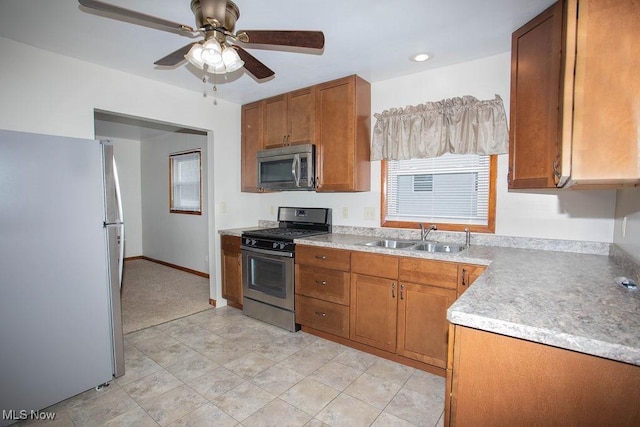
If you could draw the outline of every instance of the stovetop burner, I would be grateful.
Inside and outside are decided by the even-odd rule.
[[[302,208],[280,207],[278,213],[279,227],[246,231],[242,233],[242,245],[244,249],[249,249],[253,248],[273,250],[293,253],[295,245],[293,243],[294,238],[298,238],[331,233],[331,209],[325,208]]]
[[[278,237],[289,238],[287,237],[293,238],[309,236],[328,233],[328,231],[314,230],[310,230],[291,228],[266,228],[268,229],[263,229],[248,231],[243,234],[255,236],[273,237],[278,238]]]

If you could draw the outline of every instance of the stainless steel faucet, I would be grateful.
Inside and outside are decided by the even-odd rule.
[[[435,225],[431,225],[425,228],[424,224],[420,223],[419,224],[421,231],[421,240],[426,240],[427,237],[431,230],[437,230],[437,226],[434,224]]]

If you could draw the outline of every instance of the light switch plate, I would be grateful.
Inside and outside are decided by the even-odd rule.
[[[371,207],[365,207],[364,210],[364,219],[367,220],[371,220],[371,221],[375,220],[375,208]]]

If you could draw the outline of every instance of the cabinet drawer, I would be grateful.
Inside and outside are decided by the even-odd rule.
[[[300,295],[296,295],[295,307],[296,315],[296,323],[346,338],[349,338],[349,307]]]
[[[393,256],[362,252],[352,252],[351,269],[353,273],[365,274],[371,276],[389,278],[394,279],[398,279],[398,258]]]
[[[295,255],[297,264],[302,264],[311,265],[345,271],[349,271],[350,267],[350,252],[344,250],[321,247],[297,245]]]
[[[240,252],[241,238],[239,237],[227,235],[223,235],[221,238],[221,247],[223,251]]]
[[[453,289],[457,289],[457,279],[458,271],[457,264],[453,263],[413,258],[400,258],[399,279],[402,281],[424,284]]]
[[[348,272],[306,265],[296,265],[295,288],[295,293],[344,305],[349,305],[350,285],[350,276]]]

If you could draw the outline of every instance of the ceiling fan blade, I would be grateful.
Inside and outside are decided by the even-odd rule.
[[[273,76],[275,73],[252,55],[242,48],[234,44],[232,48],[236,49],[238,54],[244,63],[244,68],[257,79],[259,80],[267,78]]]
[[[91,9],[110,13],[123,17],[131,18],[142,21],[161,29],[168,31],[183,33],[193,33],[196,31],[191,27],[156,17],[127,9],[99,1],[93,0],[78,0],[81,5]]]
[[[154,62],[154,65],[167,66],[171,66],[176,65],[185,60],[185,56],[190,50],[194,43],[190,43],[169,54],[162,58]]]
[[[245,30],[236,32],[238,35],[245,33],[249,40],[244,43],[287,46],[320,49],[324,48],[324,34],[320,31],[283,31],[261,30]],[[242,41],[241,37],[237,38]]]

